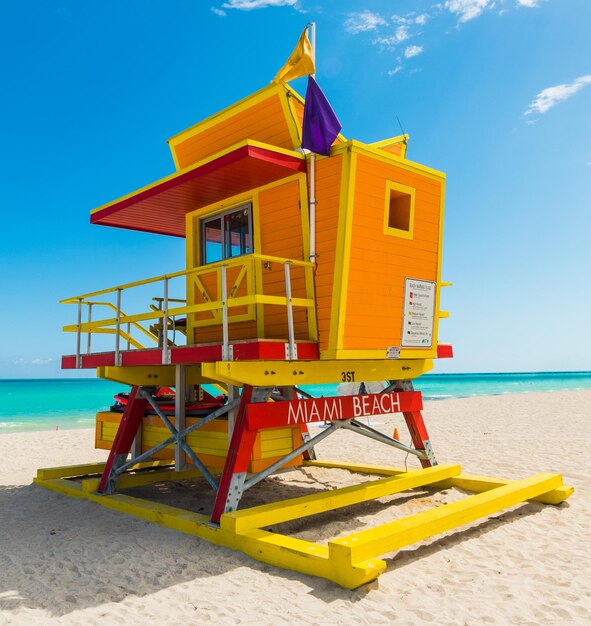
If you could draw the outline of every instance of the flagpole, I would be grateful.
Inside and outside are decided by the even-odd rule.
[[[311,263],[316,263],[316,228],[315,217],[316,211],[315,182],[315,153],[311,152],[309,156],[309,202],[310,254],[309,259]],[[316,23],[312,21],[309,25],[310,31],[310,39],[312,50],[312,56],[315,69],[316,65]],[[315,73],[311,75],[315,80]]]

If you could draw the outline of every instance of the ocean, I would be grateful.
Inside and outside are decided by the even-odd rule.
[[[93,428],[96,411],[107,409],[113,402],[113,395],[126,389],[124,385],[97,379],[15,379],[11,380],[0,380],[0,434],[11,432],[82,428]],[[415,388],[422,391],[425,400],[441,400],[477,396],[486,396],[513,393],[544,392],[585,389],[591,389],[591,372],[544,372],[539,373],[445,374],[428,374],[415,381]],[[314,396],[325,396],[336,395],[336,385],[311,385],[302,387]]]

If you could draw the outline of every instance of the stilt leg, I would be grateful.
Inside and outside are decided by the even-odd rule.
[[[131,392],[122,418],[105,466],[98,489],[99,493],[110,494],[114,491],[116,478],[114,472],[114,470],[125,462],[129,453],[135,437],[141,425],[142,419],[149,404],[145,398],[136,398],[140,387],[134,386]]]
[[[273,387],[259,387],[255,389],[249,385],[245,385],[242,394],[227,455],[223,473],[220,480],[213,511],[211,521],[218,524],[222,513],[236,510],[244,490],[244,485],[256,438],[258,432],[247,430],[247,407],[250,403],[267,402],[273,391]]]
[[[245,385],[242,394],[236,417],[224,468],[220,481],[213,510],[211,521],[218,524],[222,514],[230,510],[235,510],[241,495],[244,482],[256,436],[256,432],[246,431],[246,408],[252,399],[253,387]]]
[[[421,459],[421,464],[423,468],[438,465],[429,439],[429,436],[420,411],[414,411],[412,412],[402,412],[411,436],[414,448],[418,450],[424,450],[427,455],[427,459]],[[391,381],[390,387],[398,391],[414,391],[412,380],[400,380],[396,381]]]
[[[421,459],[421,464],[423,468],[433,466],[437,464],[423,419],[420,411],[415,411],[411,412],[404,412],[403,415],[411,436],[414,448],[418,450],[424,450],[427,455],[427,459]]]

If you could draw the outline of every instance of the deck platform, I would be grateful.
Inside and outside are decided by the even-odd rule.
[[[287,342],[267,340],[258,340],[232,343],[230,347],[234,361],[265,361],[269,360],[286,361]],[[168,352],[170,360],[168,364],[191,364],[223,361],[222,354],[223,347],[221,343],[215,344],[180,346],[171,347]],[[120,350],[121,367],[162,365],[162,349],[156,348],[136,350]],[[80,369],[91,369],[99,367],[110,367],[116,365],[116,355],[115,351],[84,354],[80,356]],[[296,342],[298,360],[319,360],[318,344],[313,342]],[[62,369],[77,369],[77,355],[63,355],[62,360]]]

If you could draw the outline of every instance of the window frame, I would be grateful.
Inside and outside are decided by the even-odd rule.
[[[227,260],[254,253],[254,227],[253,202],[249,200],[222,211],[209,214],[199,220],[200,264],[204,265],[221,262]],[[248,208],[248,234],[250,239],[252,251],[234,255],[226,256],[227,243],[225,239],[225,216]],[[220,218],[221,228],[221,237],[222,259],[214,261],[206,261],[206,227],[207,223],[215,221]]]
[[[403,184],[388,180],[386,184],[386,188],[384,214],[383,233],[387,235],[410,240],[414,239],[415,198],[416,190],[412,187]],[[409,230],[394,228],[389,225],[391,201],[391,191],[396,191],[408,195],[410,198],[409,221]]]

